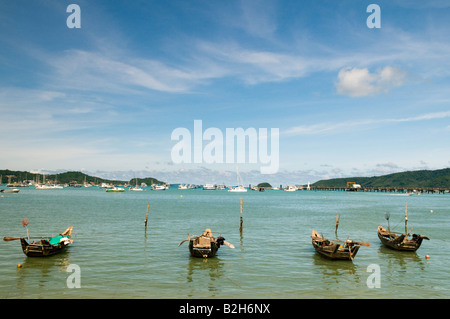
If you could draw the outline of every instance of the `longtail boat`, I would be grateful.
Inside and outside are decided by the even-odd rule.
[[[189,241],[189,249],[191,256],[203,258],[214,257],[221,245],[225,244],[231,248],[234,248],[234,246],[226,241],[222,236],[216,237],[212,236],[212,231],[208,227],[200,236],[196,236],[190,237],[188,234],[188,239],[182,241],[178,246],[182,245],[185,241]]]
[[[62,233],[57,236],[49,237],[42,237],[38,240],[30,243],[23,237],[20,238],[23,251],[27,257],[42,257],[51,256],[61,252],[74,242],[71,238],[71,234],[74,226],[70,226]]]
[[[348,239],[344,241],[339,240],[335,239],[327,239],[322,236],[320,236],[316,230],[313,230],[311,236],[312,240],[312,244],[317,253],[326,258],[333,260],[353,260],[355,257],[361,245],[362,246],[370,246],[370,243],[356,242]]]
[[[386,247],[396,250],[403,251],[410,251],[415,252],[420,246],[423,240],[424,239],[429,240],[428,237],[416,234],[413,234],[411,238],[409,239],[412,229],[408,233],[407,228],[407,223],[408,219],[407,214],[407,203],[405,202],[405,233],[394,232],[390,230],[389,221],[389,214],[386,214],[386,218],[388,222],[388,229],[378,225],[378,229],[377,233],[380,240]]]

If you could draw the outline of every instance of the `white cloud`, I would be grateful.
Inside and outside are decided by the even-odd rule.
[[[335,84],[337,89],[338,94],[347,95],[353,97],[360,97],[389,92],[393,88],[403,85],[406,76],[405,72],[391,66],[387,66],[375,73],[371,73],[367,68],[345,68],[340,70],[338,74],[338,80]]]

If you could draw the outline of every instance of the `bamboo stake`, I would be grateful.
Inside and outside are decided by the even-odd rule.
[[[337,232],[339,224],[340,217],[340,213],[337,212],[336,215],[336,219],[335,232],[336,238],[337,236]]]
[[[408,219],[407,214],[407,203],[405,200],[405,235],[406,235],[408,234],[407,229],[407,223]]]
[[[145,232],[146,234],[147,226],[148,219],[149,209],[149,205],[148,203],[146,216],[145,223]]]
[[[243,227],[243,201],[241,197],[240,202],[240,230],[242,233]]]

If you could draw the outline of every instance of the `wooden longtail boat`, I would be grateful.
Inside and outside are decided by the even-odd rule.
[[[234,248],[234,246],[226,241],[222,236],[214,237],[210,229],[206,229],[200,236],[194,236],[192,237],[188,236],[188,239],[182,241],[178,246],[179,246],[186,241],[189,241],[189,249],[191,256],[203,258],[214,257],[221,245],[225,244],[231,248]]]
[[[370,243],[365,243],[357,242],[349,240],[342,241],[338,240],[327,239],[319,235],[316,230],[313,230],[311,235],[312,239],[312,244],[317,253],[326,258],[334,260],[353,260],[355,257],[361,245],[366,246],[370,246]]]
[[[26,238],[20,238],[23,252],[29,257],[44,257],[54,255],[66,249],[73,241],[71,238],[71,233],[73,229],[73,226],[69,226],[64,232],[57,236],[51,237],[43,237],[38,240],[31,243],[27,242]]]
[[[405,201],[405,233],[391,232],[389,225],[389,216],[387,213],[386,218],[388,221],[388,230],[381,226],[378,226],[378,230],[377,233],[380,240],[386,247],[396,250],[403,251],[410,251],[415,252],[420,246],[423,240],[424,239],[429,240],[428,237],[416,234],[412,235],[411,239],[408,239],[412,230],[412,229],[407,233],[407,223],[408,219],[407,214],[407,204]]]
[[[378,226],[378,236],[381,242],[387,247],[395,250],[406,251],[410,251],[414,252],[419,248],[424,238],[425,239],[429,240],[429,238],[425,236],[414,234],[412,235],[411,239],[407,239],[409,234],[399,233],[392,232],[387,230],[381,226]]]

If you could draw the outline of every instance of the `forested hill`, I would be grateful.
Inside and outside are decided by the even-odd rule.
[[[129,183],[134,185],[136,181],[134,178],[129,181],[114,180],[110,180],[88,175],[81,172],[73,171],[66,172],[57,174],[45,174],[45,180],[46,182],[63,184],[68,183],[74,183],[83,184],[84,182],[97,184],[104,183],[120,184]],[[0,170],[0,175],[1,177],[0,184],[4,183],[8,183],[10,179],[12,183],[17,182],[21,182],[27,180],[43,182],[44,180],[44,175],[42,174],[31,173],[26,171],[22,171]],[[143,182],[149,185],[154,184],[163,184],[165,183],[153,178],[150,177],[146,178],[137,178],[137,182],[138,186]]]
[[[381,176],[367,177],[354,177],[330,179],[326,180],[321,180],[313,184],[312,186],[321,187],[346,187],[347,182],[353,182],[359,184],[363,187],[406,187],[429,188],[450,188],[450,168],[444,168],[446,169],[434,170],[424,170],[400,172]]]

